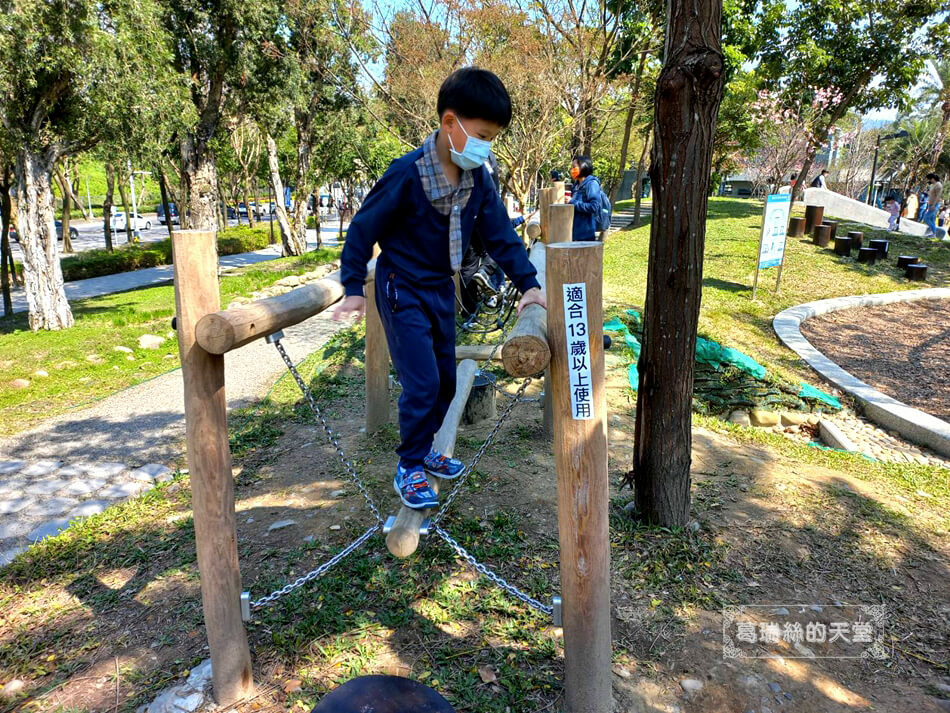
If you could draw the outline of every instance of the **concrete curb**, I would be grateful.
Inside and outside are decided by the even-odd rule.
[[[886,429],[894,430],[910,441],[930,448],[941,455],[950,457],[950,424],[929,414],[913,408],[875,389],[846,371],[815,349],[801,334],[800,325],[807,319],[832,312],[852,308],[931,299],[950,299],[950,288],[931,288],[870,295],[864,295],[836,298],[807,303],[784,310],[773,319],[773,329],[784,344],[795,352],[825,379],[855,398],[866,416]]]

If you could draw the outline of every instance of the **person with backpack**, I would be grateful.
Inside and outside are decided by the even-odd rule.
[[[579,155],[572,160],[570,174],[574,182],[570,204],[574,205],[574,214],[572,236],[573,242],[598,240],[599,234],[609,229],[610,211],[610,204],[597,177],[593,175],[593,165],[589,156]]]

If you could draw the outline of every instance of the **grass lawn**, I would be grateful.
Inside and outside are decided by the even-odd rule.
[[[0,436],[22,431],[39,421],[88,403],[177,368],[179,364],[177,340],[170,327],[174,311],[174,287],[169,285],[132,291],[78,301],[71,304],[76,323],[73,328],[54,332],[30,332],[26,313],[0,320],[0,364],[6,377],[0,388]],[[283,258],[240,269],[221,278],[222,305],[226,306],[231,299],[265,287],[285,276],[303,273],[338,257],[339,249],[319,249],[298,258]],[[148,333],[168,338],[158,349],[139,349],[138,337]],[[19,378],[31,382],[27,388],[14,388],[9,384]],[[114,350],[118,345],[131,349],[131,353]]]
[[[765,367],[793,381],[806,380],[815,384],[816,376],[806,364],[777,340],[771,326],[772,318],[784,309],[804,302],[847,295],[868,294],[919,288],[926,285],[907,281],[896,267],[897,254],[913,254],[929,265],[928,286],[950,285],[950,244],[873,229],[845,222],[838,223],[839,236],[850,230],[865,230],[865,244],[872,238],[891,239],[890,258],[869,268],[855,260],[836,256],[831,249],[820,249],[808,240],[788,238],[780,292],[773,293],[777,269],[762,270],[755,302],[751,296],[763,207],[760,201],[714,197],[709,203],[705,250],[702,304],[699,325],[699,334],[749,354]],[[650,229],[648,216],[644,226],[614,235],[605,245],[604,299],[609,317],[611,307],[644,306]],[[802,207],[794,214],[804,214]]]

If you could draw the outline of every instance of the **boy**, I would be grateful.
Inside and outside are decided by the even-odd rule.
[[[511,120],[510,96],[499,78],[488,71],[466,67],[451,74],[440,88],[437,105],[441,128],[426,139],[423,146],[394,161],[368,195],[350,225],[342,256],[341,278],[346,296],[334,313],[334,320],[364,316],[363,286],[374,243],[379,243],[381,251],[376,264],[376,303],[387,338],[391,356],[403,388],[399,403],[400,444],[394,486],[404,505],[421,510],[438,506],[437,496],[428,484],[427,473],[443,478],[458,478],[465,465],[434,451],[432,439],[439,428],[455,393],[455,290],[452,275],[458,271],[473,233],[477,231],[486,249],[522,293],[517,311],[532,303],[547,306],[533,268],[485,168],[492,141]]]

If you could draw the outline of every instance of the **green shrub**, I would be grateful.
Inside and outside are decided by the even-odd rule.
[[[153,243],[123,245],[112,252],[102,249],[91,250],[61,258],[61,265],[65,281],[72,281],[154,267],[172,263],[172,252],[170,240],[167,239]],[[246,226],[231,227],[218,237],[218,251],[221,256],[250,252],[264,248],[270,243],[269,230],[262,228],[250,228]]]

